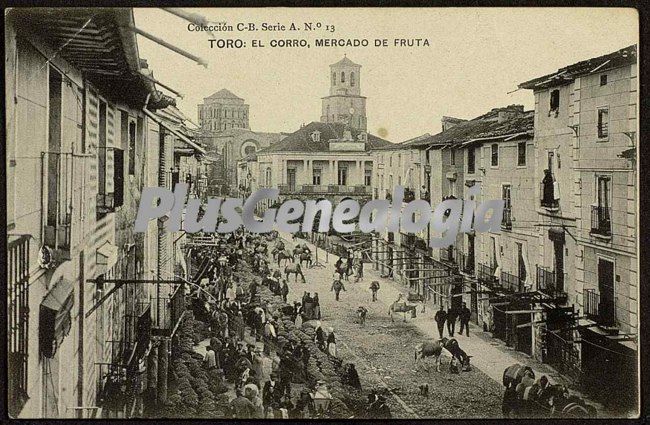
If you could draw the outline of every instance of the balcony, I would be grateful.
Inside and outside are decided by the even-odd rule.
[[[449,246],[444,248],[440,248],[439,257],[440,255],[440,260],[447,263],[456,264],[457,249],[453,246]]]
[[[25,235],[9,241],[7,247],[7,277],[8,313],[7,317],[8,325],[8,409],[10,416],[17,417],[29,398],[28,391],[28,335],[29,313],[29,236]]]
[[[505,272],[501,272],[500,279],[500,284],[501,288],[509,292],[516,293],[520,293],[524,292],[524,285],[522,281],[518,276]]]
[[[559,207],[559,199],[555,199],[555,194],[554,181],[548,180],[540,183],[540,201],[541,206],[547,209],[552,210],[557,210]]]
[[[617,322],[616,311],[617,297],[601,300],[600,294],[593,289],[585,289],[583,293],[583,306],[584,312],[587,317],[603,327],[615,327]]]
[[[504,230],[511,230],[512,228],[512,211],[511,207],[505,207],[503,211],[503,215],[501,224],[501,228]]]
[[[594,235],[606,237],[611,237],[611,211],[609,207],[605,207],[594,205],[592,205],[591,212],[591,234]]]
[[[537,266],[537,290],[555,299],[560,302],[566,301],[567,295],[564,289],[564,274],[558,274],[555,272],[543,267]]]
[[[474,275],[475,270],[474,263],[474,256],[472,255],[461,252],[458,252],[458,261],[461,271],[470,275]]]
[[[160,311],[160,322],[158,326],[152,329],[152,335],[159,336],[172,337],[185,311],[185,287],[182,282],[174,291],[170,297],[162,297],[157,299],[157,304]]]
[[[68,258],[71,247],[74,243],[72,231],[73,223],[81,221],[82,209],[82,199],[84,195],[84,182],[91,181],[87,161],[88,157],[81,156],[71,153],[49,152],[43,152],[41,156],[41,168],[43,185],[42,189],[45,199],[45,205],[42,211],[43,233],[44,245],[63,254],[63,257]]]
[[[317,185],[307,184],[305,185],[277,185],[281,195],[298,194],[313,194],[328,195],[337,194],[360,195],[372,195],[372,189],[370,186],[358,185],[351,186],[347,185]]]
[[[495,274],[496,267],[491,265],[484,264],[478,263],[477,266],[477,278],[484,283],[492,286],[496,283],[496,279]]]

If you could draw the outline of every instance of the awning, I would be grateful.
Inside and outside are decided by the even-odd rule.
[[[194,142],[193,142],[183,135],[178,131],[174,129],[172,125],[166,123],[160,118],[150,111],[143,107],[143,112],[149,117],[159,124],[161,126],[165,128],[181,140],[201,153],[205,155],[207,153],[206,150]]]
[[[69,280],[61,279],[57,283],[48,293],[42,302],[40,307],[39,328],[39,341],[42,353],[45,357],[52,358],[63,340],[70,330],[71,326],[71,311],[74,304],[73,292],[73,284]]]

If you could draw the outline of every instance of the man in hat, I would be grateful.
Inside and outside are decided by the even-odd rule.
[[[263,401],[264,405],[267,410],[276,407],[279,405],[282,394],[279,383],[277,373],[272,372],[270,376],[270,380],[265,383],[263,389]]]
[[[444,309],[444,307],[441,303],[439,311],[437,311],[434,317],[434,319],[436,322],[440,338],[442,339],[443,338],[444,328],[445,321],[447,320],[447,313]]]
[[[237,388],[236,391],[236,397],[230,403],[230,408],[232,413],[232,417],[237,418],[241,418],[245,419],[252,418],[255,408],[251,401],[248,398],[244,397],[243,393],[241,389]]]
[[[467,338],[468,336],[469,338],[469,323],[471,316],[471,312],[469,308],[467,306],[465,302],[463,302],[462,305],[459,316],[460,322],[460,329],[459,334],[462,335],[464,330],[465,330]]]

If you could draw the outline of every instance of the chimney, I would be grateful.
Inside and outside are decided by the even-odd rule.
[[[524,105],[519,105],[513,104],[503,108],[497,108],[498,114],[498,122],[500,123],[505,121],[516,117],[523,114],[524,110]]]
[[[467,121],[468,120],[453,117],[445,116],[443,116],[441,120],[442,126],[442,131],[445,131],[459,124],[460,123]]]

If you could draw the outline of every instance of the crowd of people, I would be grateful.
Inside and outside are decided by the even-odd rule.
[[[286,303],[289,286],[278,270],[258,268],[262,275],[254,278],[245,285],[240,282],[236,274],[241,260],[265,252],[266,241],[264,236],[248,234],[242,229],[231,234],[215,235],[213,243],[192,247],[191,258],[198,267],[194,281],[199,283],[188,294],[192,300],[192,308],[196,318],[209,324],[210,337],[204,360],[204,366],[214,378],[226,381],[235,393],[230,403],[230,415],[236,418],[299,418],[310,417],[315,414],[310,394],[316,389],[310,387],[306,371],[310,356],[310,351],[304,342],[295,343],[290,341],[279,347],[277,333],[279,317],[271,315],[267,306],[259,297],[259,285],[265,285],[274,295],[280,295]],[[303,319],[320,319],[320,307],[318,293],[305,292],[300,302],[296,302],[284,313],[300,327]],[[322,351],[336,357],[336,338],[332,327],[325,332],[317,320],[314,342]],[[350,380],[352,384],[358,384],[359,379],[355,369]],[[292,384],[299,384],[305,390],[292,392]]]
[[[460,329],[459,334],[462,335],[464,331],[467,337],[469,337],[469,324],[471,316],[471,311],[467,306],[465,302],[462,302],[462,308],[458,309],[452,305],[445,311],[444,306],[440,304],[440,308],[436,313],[434,317],[440,337],[442,340],[446,323],[448,336],[452,338],[454,337],[456,322],[460,321]]]

